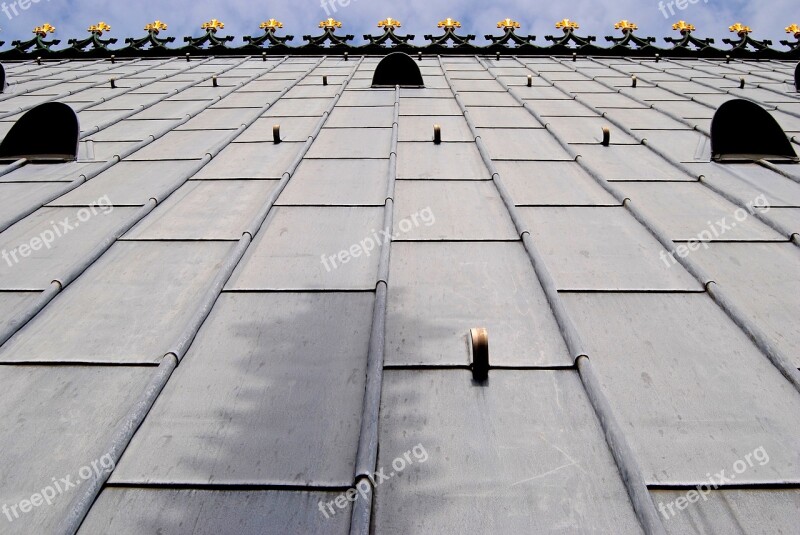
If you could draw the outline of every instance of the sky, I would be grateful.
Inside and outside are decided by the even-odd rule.
[[[111,25],[113,31],[105,36],[120,38],[119,46],[127,37],[144,35],[143,25],[157,19],[167,22],[169,29],[161,35],[175,36],[178,45],[186,35],[202,36],[201,23],[215,17],[226,24],[220,35],[236,35],[235,44],[240,45],[242,36],[262,34],[257,25],[262,21],[273,17],[284,23],[284,32],[295,36],[294,45],[301,44],[303,35],[320,33],[317,25],[330,15],[343,23],[343,28],[336,32],[356,34],[358,43],[364,33],[379,34],[377,22],[388,17],[399,19],[403,25],[401,33],[417,34],[416,43],[421,44],[423,34],[438,33],[436,23],[448,16],[462,22],[462,33],[478,34],[480,44],[485,34],[499,34],[495,24],[508,16],[522,24],[522,33],[537,35],[536,44],[545,45],[544,35],[556,34],[555,22],[564,18],[575,20],[581,25],[578,35],[598,35],[598,44],[605,44],[605,35],[617,35],[612,25],[622,19],[634,22],[640,27],[638,35],[659,37],[658,45],[665,46],[662,37],[678,34],[670,28],[675,21],[684,20],[697,26],[696,37],[716,37],[718,46],[722,46],[721,39],[730,35],[727,27],[738,21],[750,26],[756,39],[772,39],[776,48],[784,49],[777,41],[788,38],[783,29],[791,23],[800,23],[800,2],[792,0],[565,0],[542,2],[527,0],[405,0],[325,0],[327,12],[319,0],[273,0],[269,2],[198,0],[123,1],[119,0],[0,0],[0,41],[6,41],[5,49],[13,39],[30,39],[33,27],[48,22],[57,28],[55,36],[66,46],[66,39],[85,36],[88,26],[102,21]]]

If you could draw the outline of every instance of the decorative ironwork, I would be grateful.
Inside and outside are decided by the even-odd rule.
[[[791,42],[787,40],[781,40],[780,44],[790,47],[792,52],[800,51],[800,28],[797,24],[793,24],[785,28],[786,33],[791,34],[795,37],[796,41],[795,42]]]
[[[461,27],[461,23],[451,18],[447,18],[444,20],[439,22],[437,26],[438,28],[442,28],[446,30],[455,30]]]
[[[647,48],[657,41],[655,37],[647,37],[643,38],[635,35],[634,32],[639,27],[634,23],[626,20],[622,20],[615,24],[614,28],[622,31],[624,37],[618,38],[611,36],[606,36],[606,41],[614,43],[613,48],[622,47],[629,48],[633,48],[632,44],[639,48]]]
[[[318,36],[304,35],[303,39],[309,43],[305,46],[315,46],[324,47],[327,41],[329,47],[344,47],[348,45],[348,41],[352,41],[356,36],[350,35],[338,36],[334,33],[337,29],[342,27],[342,23],[331,18],[319,22],[319,28],[323,28],[323,34]]]
[[[496,45],[509,46],[509,43],[513,43],[518,46],[529,45],[537,38],[534,35],[522,36],[515,33],[517,29],[521,29],[521,24],[518,22],[509,18],[507,18],[497,23],[497,28],[501,28],[505,31],[503,36],[497,37],[490,35],[485,35],[486,39]]]
[[[43,38],[45,38],[49,32],[54,34],[57,29],[48,23],[43,24],[43,25],[35,27],[33,31],[34,34]]]
[[[44,51],[45,52],[50,52],[52,47],[60,44],[60,40],[54,39],[50,41],[46,41],[47,33],[53,34],[57,29],[48,23],[35,27],[33,31],[34,37],[27,41],[16,40],[11,42],[17,52],[23,53],[27,52],[31,49],[36,52]]]
[[[367,54],[384,55],[398,50],[416,54],[502,54],[506,51],[538,56],[570,54],[599,56],[622,55],[629,57],[653,56],[683,58],[689,57],[722,58],[726,57],[800,61],[800,24],[791,24],[785,28],[788,40],[782,40],[780,50],[771,47],[772,41],[753,39],[752,29],[740,22],[729,27],[737,35],[723,41],[732,46],[723,50],[713,47],[714,40],[695,38],[696,26],[681,20],[671,26],[679,35],[664,38],[669,46],[659,49],[651,37],[639,37],[637,26],[633,21],[619,21],[614,27],[622,33],[609,38],[611,47],[598,47],[595,36],[577,36],[580,26],[576,21],[565,19],[556,23],[556,36],[546,36],[546,46],[535,46],[535,37],[521,34],[521,24],[511,17],[495,23],[500,35],[486,35],[486,40],[476,45],[474,35],[460,35],[462,25],[457,19],[449,18],[438,22],[442,35],[426,35],[426,45],[414,46],[413,35],[399,35],[404,24],[390,17],[378,22],[379,35],[364,35],[364,44],[353,44],[354,35],[340,35],[342,23],[332,18],[321,21],[322,35],[304,37],[303,45],[297,48],[297,54],[319,54],[329,47],[350,54]],[[50,23],[34,28],[32,40],[12,42],[13,48],[0,49],[0,60],[28,60],[43,57],[74,59],[97,57],[110,53],[120,57],[156,57],[185,55],[288,54],[292,49],[288,46],[292,36],[280,36],[284,24],[273,18],[259,24],[264,33],[245,37],[241,47],[232,45],[233,37],[222,37],[225,25],[217,18],[202,24],[202,37],[186,37],[184,46],[169,46],[177,39],[164,36],[168,25],[158,20],[145,25],[145,37],[124,39],[125,47],[113,48],[114,39],[102,39],[110,29],[106,23],[95,24],[87,28],[91,36],[69,39],[69,47],[59,48],[60,41],[49,35],[56,30]]]
[[[201,29],[207,30],[212,33],[216,33],[220,29],[224,29],[225,26],[224,23],[216,19],[211,19],[211,20],[201,25]]]
[[[680,21],[672,25],[673,30],[681,32],[681,38],[665,37],[665,41],[674,45],[673,49],[679,49],[692,50],[692,45],[697,50],[714,49],[710,46],[715,42],[713,38],[700,39],[693,36],[692,33],[696,30],[695,26],[684,21]]]
[[[175,41],[174,37],[159,38],[158,36],[161,31],[166,31],[168,28],[167,24],[159,20],[156,20],[143,27],[149,33],[145,37],[137,39],[133,38],[126,38],[125,43],[129,45],[128,49],[135,51],[142,51],[149,44],[151,49],[167,49],[166,45]]]
[[[737,23],[729,27],[729,31],[737,34],[740,39],[739,40],[723,39],[723,43],[730,45],[732,47],[732,51],[747,50],[748,46],[757,51],[768,49],[772,42],[773,41],[767,40],[759,41],[751,38],[750,35],[752,32],[751,28],[741,23]]]
[[[615,29],[621,30],[624,32],[633,31],[638,30],[638,26],[634,23],[626,20],[622,20],[615,24]]]
[[[377,45],[382,46],[389,42],[393,43],[389,46],[395,46],[406,45],[416,37],[412,34],[404,36],[397,35],[394,31],[402,26],[401,22],[392,18],[388,18],[378,22],[377,27],[384,29],[384,33],[379,36],[373,36],[368,34],[364,34],[364,39],[368,41],[370,45]]]
[[[148,24],[143,28],[147,31],[158,35],[160,31],[164,30],[164,31],[168,29],[167,24],[159,20],[153,22]]]
[[[563,29],[565,33],[569,30],[579,29],[580,27],[578,23],[569,19],[563,19],[555,24],[556,29]]]
[[[743,36],[748,35],[753,32],[750,27],[746,26],[741,23],[737,23],[729,27],[729,32],[735,32],[740,37],[745,37]]]
[[[455,33],[458,28],[461,28],[461,23],[451,18],[446,18],[438,23],[437,27],[444,29],[444,34],[440,36],[424,35],[425,39],[431,42],[432,45],[437,46],[448,47],[448,42],[452,42],[455,48],[466,46],[477,37],[471,34],[461,36]]]
[[[89,26],[87,31],[91,34],[90,37],[81,40],[75,39],[69,39],[68,42],[74,49],[83,51],[91,45],[93,50],[107,50],[108,45],[114,44],[118,41],[115,37],[107,40],[100,39],[104,32],[108,32],[111,31],[111,26],[102,21],[97,24]]]
[[[562,29],[564,34],[562,37],[558,37],[547,35],[545,39],[552,42],[554,47],[569,47],[570,43],[574,43],[579,48],[591,46],[591,43],[596,41],[596,36],[580,37],[575,35],[574,31],[580,28],[578,23],[569,19],[563,19],[555,24],[556,29]]]
[[[284,36],[278,36],[274,33],[279,29],[283,28],[283,24],[279,21],[273,18],[263,22],[259,26],[259,28],[264,30],[264,34],[255,38],[250,36],[244,36],[242,40],[250,45],[248,46],[256,46],[261,47],[268,43],[271,46],[285,46],[287,42],[293,40],[294,36],[290,35]]]
[[[320,22],[318,27],[321,28],[334,30],[338,28],[342,28],[342,23],[332,18],[329,18]]]
[[[190,36],[184,37],[184,42],[188,43],[187,48],[201,48],[208,44],[209,48],[222,48],[226,47],[225,43],[235,40],[233,36],[217,37],[216,33],[220,29],[224,29],[224,23],[216,19],[212,19],[202,24],[200,28],[207,31],[204,36],[197,38]]]

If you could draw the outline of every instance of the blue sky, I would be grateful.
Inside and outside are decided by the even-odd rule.
[[[742,1],[738,0],[566,0],[551,2],[533,2],[529,0],[490,0],[482,2],[463,0],[350,0],[346,7],[347,0],[330,0],[335,2],[336,13],[329,7],[330,14],[345,24],[342,30],[360,37],[365,33],[378,34],[376,22],[389,16],[401,20],[405,32],[416,34],[419,43],[425,33],[436,33],[436,22],[451,16],[463,23],[463,31],[480,35],[497,32],[496,22],[509,16],[523,24],[523,32],[537,35],[537,43],[544,44],[544,35],[555,33],[554,23],[565,17],[581,23],[580,33],[596,35],[604,42],[603,36],[614,34],[613,24],[620,19],[631,20],[639,25],[641,35],[652,35],[660,38],[672,34],[671,24],[682,18],[698,27],[697,36],[720,38],[728,36],[727,27],[738,21],[753,27],[755,38],[770,38],[779,49],[778,40],[787,38],[783,29],[791,23],[800,23],[800,2],[793,0]],[[0,39],[9,43],[12,39],[29,38],[33,27],[48,21],[57,28],[56,36],[63,40],[86,35],[86,27],[102,20],[112,26],[111,36],[119,38],[144,35],[143,25],[157,18],[170,24],[166,35],[175,36],[180,43],[185,35],[201,35],[200,23],[216,17],[226,23],[225,33],[236,36],[236,44],[241,44],[241,35],[258,35],[260,21],[273,17],[284,23],[286,32],[296,36],[294,44],[302,43],[302,34],[317,33],[317,24],[328,16],[318,0],[273,0],[267,3],[241,0],[168,0],[147,2],[111,0],[0,0],[0,6],[22,1],[26,9],[17,8],[18,15],[9,17],[0,10]],[[669,1],[678,3],[670,8]]]

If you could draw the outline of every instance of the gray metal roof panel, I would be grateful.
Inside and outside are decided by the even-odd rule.
[[[469,362],[467,338],[471,327],[486,327],[489,331],[491,347],[490,362],[496,366],[568,366],[572,362],[534,271],[520,242],[399,242],[393,244],[389,279],[386,345],[386,365],[409,365],[420,364],[432,366],[457,365],[466,366]]]
[[[491,158],[495,160],[573,160],[549,132],[543,129],[503,129],[495,128],[489,129],[481,128],[478,132],[485,144]]]
[[[124,120],[119,122],[92,135],[88,139],[100,142],[121,142],[128,141],[139,142],[165,129],[169,126],[175,124],[176,120],[163,119],[165,120]]]
[[[378,464],[390,472],[394,459],[403,459],[404,452],[412,451],[403,471],[377,486],[374,516],[375,526],[389,526],[401,533],[479,532],[484,533],[541,533],[556,529],[567,532],[637,533],[641,531],[577,374],[567,371],[518,372],[498,370],[490,372],[488,387],[474,386],[467,371],[386,371],[384,382],[384,400],[381,413],[380,456]]]
[[[641,130],[636,133],[647,139],[649,143],[679,162],[709,162],[711,157],[710,139],[706,136],[699,132],[687,129],[682,131],[678,130]]]
[[[617,93],[591,93],[589,94],[580,94],[581,101],[598,108],[622,109],[626,110],[641,109],[647,109],[644,105],[621,94]]]
[[[261,143],[232,143],[225,148],[210,162],[199,171],[193,178],[198,179],[274,179],[281,178],[296,157],[304,143],[283,142],[278,145],[270,141]]]
[[[278,117],[283,116],[288,117],[311,116],[321,116],[327,109],[330,104],[330,99],[324,98],[317,98],[313,99],[281,99],[269,108],[269,114],[274,117]],[[265,101],[262,105],[267,104]]]
[[[535,99],[558,100],[571,100],[573,99],[555,87],[547,86],[542,87],[535,85],[531,87],[524,86],[520,87],[514,86],[514,92],[521,98],[527,100]]]
[[[162,137],[154,141],[126,158],[127,161],[181,160],[186,159],[202,159],[207,151],[231,135],[229,130],[176,130],[167,133]]]
[[[5,344],[0,351],[0,360],[7,361],[126,363],[153,363],[159,361],[182,331],[189,314],[195,310],[202,297],[197,287],[207,287],[220,267],[221,261],[230,248],[230,244],[217,242],[118,242],[38,315]],[[48,336],[53,332],[60,332],[59,337]]]
[[[800,482],[800,451],[796,446],[800,438],[800,423],[796,417],[800,406],[800,399],[793,387],[745,335],[707,295],[674,293],[593,293],[564,295],[565,303],[574,316],[607,396],[630,440],[649,484],[690,485],[708,482],[709,476],[730,467],[756,448],[764,447],[772,461],[763,465],[756,464],[736,477],[736,484]]]
[[[71,484],[79,483],[85,466],[108,464],[104,448],[115,427],[134,403],[152,373],[152,368],[134,367],[82,367],[2,366],[0,372],[0,424],[14,432],[4,433],[0,439],[1,456],[0,473],[3,483],[0,487],[0,501],[7,506],[12,523],[3,515],[3,532],[11,534],[49,533],[56,531],[69,506],[76,489],[66,488],[63,478],[68,477]],[[41,500],[41,506],[23,513],[18,506],[15,513],[12,508],[49,485],[55,492],[54,481],[63,488],[49,504]]]
[[[248,120],[254,115],[254,110],[249,108],[209,108],[188,121],[175,130],[215,130],[222,129],[235,130]]]
[[[285,533],[320,533],[344,535],[349,533],[351,503],[347,502],[344,509],[333,508],[337,513],[326,518],[319,510],[319,503],[335,500],[339,494],[332,492],[310,492],[166,489],[106,488],[99,497],[80,529],[79,534],[115,533],[122,535],[137,535],[148,532],[179,533],[188,530],[197,535],[215,535],[233,530],[239,535],[263,535],[266,526],[273,527]]]
[[[305,142],[312,133],[319,122],[319,117],[273,117],[269,113],[258,119],[235,139],[235,143],[258,142],[274,142],[273,126],[280,125],[280,137],[282,141],[297,142]],[[253,116],[253,109],[243,109],[248,111],[249,119]]]
[[[750,319],[767,333],[773,343],[792,359],[793,363],[800,369],[800,333],[796,328],[796,319],[800,311],[800,302],[797,298],[800,293],[800,253],[795,246],[789,243],[778,244],[774,243],[718,243],[694,252],[693,257],[710,275],[739,305]]]
[[[800,208],[771,208],[768,214],[769,218],[781,224],[794,234],[800,235]]]
[[[543,117],[597,117],[597,114],[579,102],[574,100],[526,99],[525,102],[537,113]],[[514,92],[522,96],[518,90],[514,87]]]
[[[403,179],[475,179],[484,180],[492,178],[474,143],[464,143],[444,142],[438,146],[431,142],[423,143],[400,142],[398,146],[398,178]]]
[[[380,247],[374,237],[382,227],[383,209],[375,207],[316,207],[282,206],[274,208],[226,286],[227,290],[373,290],[376,282]],[[374,252],[367,251],[368,245],[358,245],[367,240],[375,245]],[[349,254],[354,247],[356,252]]]
[[[386,198],[389,161],[376,159],[356,160],[341,159],[331,160],[317,159],[319,160],[304,160],[300,165],[278,199],[277,205],[364,205],[383,206]]]
[[[544,128],[541,124],[529,113],[520,106],[512,107],[478,106],[469,106],[468,111],[471,118],[476,127],[481,128]]]
[[[0,329],[4,330],[10,327],[12,323],[16,322],[20,314],[40,296],[40,292],[0,292]]]
[[[513,96],[506,92],[464,90],[460,90],[459,94],[463,103],[467,106],[483,106],[504,107],[519,108],[520,104],[515,100]]]
[[[600,144],[603,140],[603,128],[608,128],[611,134],[610,145],[637,145],[641,143],[603,117],[595,115],[590,117],[549,117],[547,121],[551,130],[563,138],[569,144]]]
[[[639,208],[643,210],[671,239],[678,241],[696,240],[701,232],[710,231],[703,234],[703,241],[786,241],[787,237],[783,236],[757,219],[748,211],[740,212],[738,207],[699,183],[656,182],[626,182],[618,185],[619,189]],[[755,198],[748,202],[755,202]]]
[[[372,293],[228,293],[222,295],[174,377],[164,390],[112,476],[111,483],[212,484],[262,484],[345,486],[352,484],[361,413],[373,301]]]
[[[392,128],[372,128],[368,129],[360,128],[337,129],[323,128],[305,157],[310,159],[351,158],[355,159],[372,158],[387,158],[391,150]]]
[[[395,94],[393,90],[386,90],[374,89],[376,90],[363,91],[345,90],[337,104],[337,108],[346,107],[366,107],[389,106],[394,106]],[[371,84],[371,76],[370,78],[370,86]]]
[[[83,162],[69,162],[67,163],[41,164],[27,164],[11,172],[0,177],[0,181],[4,183],[11,182],[70,182],[77,178],[80,174],[92,169],[97,164],[91,164]]]
[[[434,125],[438,124],[441,128],[441,137],[443,142],[473,142],[474,138],[465,119],[457,116],[443,116],[439,117],[425,116],[400,116],[399,121],[399,142],[432,142],[434,135]],[[479,110],[479,108],[472,108],[470,114],[474,110]],[[494,111],[502,108],[489,108]],[[390,115],[389,124],[393,121]],[[372,110],[379,110],[384,108],[375,108]]]
[[[95,207],[42,208],[11,227],[0,235],[0,249],[3,253],[3,260],[0,264],[0,290],[45,290],[54,279],[62,277],[71,266],[86,257],[99,242],[129,219],[136,209],[111,206],[113,202],[110,198],[94,199]]]
[[[443,98],[404,98],[400,99],[400,115],[415,115],[432,116],[455,115],[459,116],[463,115],[455,100],[451,98],[447,99]]]
[[[584,144],[574,146],[575,150],[581,155],[583,161],[599,171],[603,178],[608,181],[691,181],[695,179],[682,172],[661,157],[644,146],[628,145],[613,145],[606,147],[599,145]]]
[[[569,162],[500,161],[495,164],[516,205],[618,205],[619,203],[576,163]]]
[[[123,160],[66,194],[56,199],[52,204],[62,206],[75,205],[79,206],[88,205],[107,195],[116,206],[143,205],[152,197],[160,200],[162,193],[173,185],[179,183],[196,163],[190,160],[132,161]]]
[[[722,489],[707,491],[701,496],[690,495],[692,502],[685,501],[677,502],[681,498],[688,501],[687,490],[662,490],[652,491],[654,503],[663,505],[667,519],[664,524],[668,534],[673,535],[688,533],[758,533],[789,534],[795,531],[800,523],[800,489]],[[759,460],[763,458],[759,452]],[[667,505],[672,505],[671,511]],[[682,508],[678,508],[679,502]]]
[[[534,241],[539,247],[555,279],[559,289],[564,290],[648,291],[671,290],[694,291],[702,290],[702,286],[679,265],[673,265],[663,261],[663,249],[659,243],[631,214],[621,207],[537,207],[533,208],[519,208]]]
[[[144,110],[132,116],[133,119],[182,119],[185,115],[197,113],[208,104],[208,101],[185,101],[167,100],[155,104]],[[89,111],[101,111],[94,108]]]
[[[519,238],[495,185],[490,181],[406,181],[397,182],[395,189],[394,239],[404,241],[477,240],[515,240]],[[413,219],[416,214],[429,214],[429,220]]]
[[[280,94],[277,92],[239,92],[237,91],[227,96],[212,106],[212,109],[229,108],[261,108],[274,100]]]
[[[633,130],[642,129],[677,130],[686,130],[686,125],[659,112],[652,109],[630,108],[601,108],[606,116],[622,123],[628,128]]]
[[[659,110],[663,110],[676,115],[685,119],[709,119],[713,117],[717,107],[711,108],[696,102],[685,100],[679,101],[659,101],[653,102]],[[658,129],[662,129],[659,125]]]
[[[44,182],[39,183],[0,183],[0,217],[7,218],[18,214],[21,206],[40,206],[49,199],[50,196],[64,187],[64,183]]]
[[[162,203],[124,236],[125,240],[238,240],[243,234],[277,184],[276,180],[220,180],[218,181],[189,181]],[[209,209],[213,205],[213,218],[209,218]]]

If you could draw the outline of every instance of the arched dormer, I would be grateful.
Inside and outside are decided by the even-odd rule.
[[[711,128],[711,144],[712,160],[719,162],[751,161],[763,159],[773,161],[798,161],[798,157],[786,135],[778,123],[764,108],[748,100],[738,99],[726,102],[720,106],[713,118]]]
[[[32,162],[41,161],[68,161],[75,160],[77,156],[79,136],[80,131],[78,117],[72,108],[65,104],[57,102],[48,102],[37,106],[25,113],[14,125],[0,144],[0,160],[13,160],[26,159]]]
[[[372,87],[377,88],[398,86],[409,88],[420,88],[424,87],[424,82],[419,68],[416,62],[407,54],[400,52],[395,52],[388,55],[381,60],[376,68],[373,78]]]

